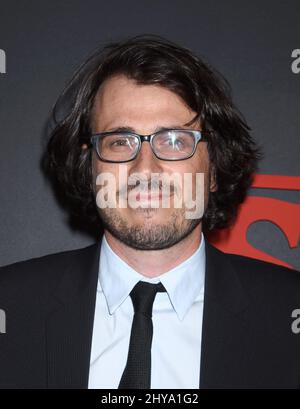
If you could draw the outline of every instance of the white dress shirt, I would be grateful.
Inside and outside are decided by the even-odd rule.
[[[162,282],[167,292],[157,293],[153,305],[153,334],[151,358],[151,389],[167,388],[174,389],[199,388],[200,365],[205,269],[205,239],[201,233],[201,242],[197,250],[186,260],[174,268],[156,277],[149,278],[137,272],[126,263],[111,249],[104,234],[102,240],[99,267],[99,275],[96,299],[88,389],[117,389],[126,364],[132,323],[134,311],[129,293],[139,280],[154,283]]]

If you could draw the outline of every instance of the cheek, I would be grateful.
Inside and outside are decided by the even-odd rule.
[[[209,193],[210,187],[210,169],[209,158],[206,146],[205,145],[199,146],[198,144],[198,149],[192,159],[193,159],[191,169],[187,171],[194,173],[193,174],[193,180],[194,190],[196,191],[195,187],[196,183],[204,183],[202,194],[206,200]],[[197,175],[198,174],[203,174],[203,176]]]
[[[92,176],[94,189],[97,191],[99,190],[99,186],[100,185],[96,185],[97,178],[100,174],[105,180],[106,174],[106,173],[110,173],[110,172],[106,163],[99,160],[97,156],[98,155],[93,154],[92,159]],[[98,184],[101,182],[100,178],[99,180],[98,178]]]
[[[93,153],[92,158],[92,171],[94,180],[100,173],[114,173],[113,170],[112,168],[111,170],[111,165],[107,162],[102,162],[95,153]]]
[[[108,163],[110,162],[103,162],[99,160],[97,156],[93,155],[92,158],[92,171],[93,185],[95,190],[98,191],[100,188],[100,186],[108,186],[107,188],[111,193],[116,194],[120,183],[119,178],[120,174],[125,175],[122,180],[127,176],[126,170],[119,168],[119,165]],[[97,178],[100,174],[102,176],[98,178],[98,184],[96,185]]]
[[[97,175],[101,172],[100,167],[100,162],[97,158],[95,154],[93,152],[92,159],[92,172],[93,182],[93,186],[95,186],[96,180]]]
[[[207,145],[204,143],[198,145],[197,165],[201,172],[207,172],[209,168],[209,153],[208,155]]]
[[[199,146],[198,145],[198,149],[195,154],[191,159],[191,161],[184,171],[186,172],[190,172],[194,174],[199,173],[204,173],[204,176],[205,180],[208,176],[209,168],[209,160],[208,153],[205,146],[201,150]]]

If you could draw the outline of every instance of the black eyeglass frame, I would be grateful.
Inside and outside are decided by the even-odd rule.
[[[138,155],[141,149],[142,143],[146,141],[150,143],[151,147],[153,153],[158,159],[166,161],[179,161],[188,159],[194,155],[197,146],[200,141],[207,141],[206,135],[210,133],[209,131],[198,130],[192,129],[179,129],[173,128],[175,129],[166,129],[160,130],[152,134],[146,135],[142,135],[132,132],[128,131],[111,131],[98,133],[91,135],[90,140],[91,145],[92,145],[101,161],[113,163],[123,163],[131,161],[135,159]],[[153,147],[153,138],[157,135],[164,132],[168,132],[169,131],[186,131],[191,133],[194,137],[194,147],[192,153],[186,157],[182,158],[169,159],[161,158],[155,151]],[[101,155],[98,149],[98,142],[99,138],[102,138],[108,135],[125,135],[134,136],[138,138],[138,147],[135,154],[132,158],[125,160],[118,161],[105,159],[101,157]]]

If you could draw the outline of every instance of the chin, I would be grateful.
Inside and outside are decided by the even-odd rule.
[[[170,210],[172,209],[152,208],[145,208],[139,207],[131,210],[131,215],[133,215],[133,219],[136,220],[137,218],[144,219],[152,219],[159,220],[162,222],[166,222],[166,220],[170,217],[171,213]]]

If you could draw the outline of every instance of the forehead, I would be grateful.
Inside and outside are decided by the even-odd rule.
[[[159,85],[147,85],[139,84],[134,80],[130,79],[123,75],[119,75],[107,79],[100,87],[95,98],[92,115],[93,124],[97,126],[101,123],[104,126],[112,126],[112,121],[114,126],[125,124],[120,122],[126,121],[126,125],[129,125],[128,121],[138,123],[144,122],[144,123],[156,121],[172,121],[177,120],[178,125],[191,121],[196,114],[183,100],[180,96],[168,89]],[[114,124],[117,120],[118,124]]]

